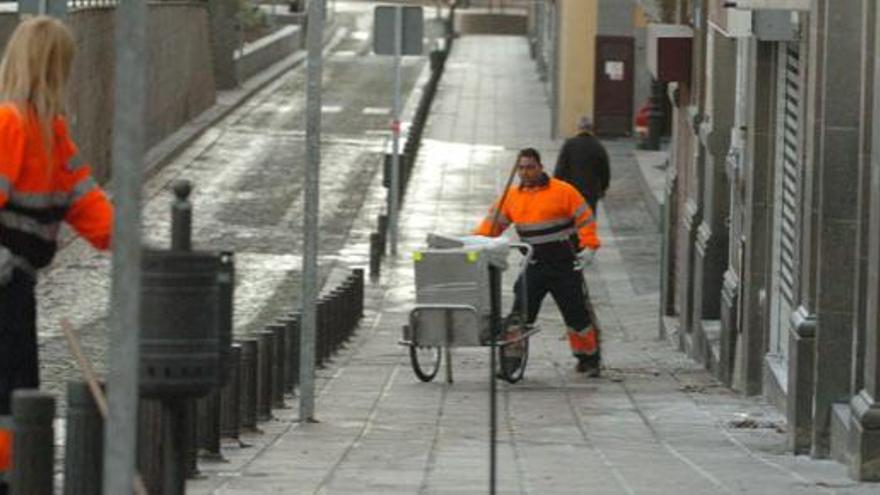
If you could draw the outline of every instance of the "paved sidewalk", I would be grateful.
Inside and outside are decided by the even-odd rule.
[[[523,37],[461,37],[454,48],[425,132],[425,141],[403,206],[400,255],[386,265],[381,282],[368,288],[368,313],[356,338],[319,376],[318,424],[295,423],[297,407],[276,411],[277,420],[263,425],[264,434],[245,437],[251,448],[226,448],[227,464],[201,465],[207,477],[188,483],[189,493],[486,493],[488,488],[488,352],[484,348],[455,350],[454,359],[455,384],[417,382],[411,371],[405,350],[397,345],[401,327],[414,300],[411,252],[421,247],[427,232],[464,233],[472,229],[502,187],[517,150],[525,145],[539,148],[550,166],[559,143],[549,139],[549,109]],[[530,363],[523,383],[499,386],[499,491],[503,493],[594,493],[598,494],[667,493],[877,493],[877,486],[851,482],[840,464],[788,455],[784,450],[783,418],[764,402],[737,396],[719,385],[710,375],[658,338],[658,287],[660,239],[631,141],[608,142],[614,181],[598,216],[604,246],[587,275],[603,331],[607,369],[602,379],[588,379],[574,373],[557,310],[548,298],[540,321],[543,331],[532,340]],[[384,199],[376,178],[369,205],[362,211],[346,257],[366,254],[366,236]],[[506,305],[512,280],[508,272],[505,282]]]

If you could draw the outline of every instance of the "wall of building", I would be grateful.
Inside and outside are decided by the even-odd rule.
[[[598,30],[598,0],[559,0],[560,11],[559,16],[560,28],[559,53],[559,95],[557,124],[558,134],[562,136],[572,135],[575,131],[578,119],[584,115],[592,116],[595,74],[595,57],[596,37]]]
[[[675,216],[667,218],[666,245],[679,255],[666,265],[663,306],[667,331],[678,331],[680,345],[701,361],[699,337],[706,333],[705,318],[714,318],[719,299],[723,299],[719,376],[745,393],[764,393],[787,414],[790,451],[821,458],[831,456],[848,464],[854,478],[880,480],[880,315],[876,302],[880,299],[880,182],[872,179],[880,168],[877,150],[880,133],[873,124],[878,116],[876,50],[877,8],[873,0],[846,2],[815,0],[809,13],[800,16],[802,40],[790,43],[746,38],[734,41],[715,32],[706,39],[706,17],[691,23],[696,28],[692,63],[695,72],[691,84],[681,86],[694,91],[687,102],[675,101],[675,130],[670,150],[675,167],[666,200]],[[779,281],[794,272],[792,307],[781,305]],[[719,267],[724,269],[724,285],[719,291],[717,275],[705,275]],[[719,235],[718,256],[711,256],[709,239]],[[784,230],[789,239],[783,251],[778,233]],[[732,198],[729,215],[723,205]]]

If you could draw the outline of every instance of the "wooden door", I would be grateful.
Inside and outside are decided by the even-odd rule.
[[[634,38],[622,36],[597,36],[596,51],[596,80],[594,98],[594,119],[596,134],[600,136],[627,136],[631,134],[633,127],[634,58]]]

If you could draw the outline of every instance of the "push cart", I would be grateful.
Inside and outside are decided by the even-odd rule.
[[[403,326],[403,336],[400,344],[408,347],[412,368],[417,378],[425,382],[432,381],[439,372],[442,361],[446,360],[446,381],[453,382],[451,348],[483,346],[498,349],[497,369],[492,373],[512,384],[522,379],[528,359],[529,338],[540,330],[536,326],[527,324],[524,309],[501,320],[501,273],[508,268],[508,256],[511,250],[520,253],[519,274],[525,270],[532,256],[531,246],[501,238],[489,238],[478,236],[454,237],[431,234],[428,238],[427,248],[414,253],[416,304],[409,313],[408,324]],[[523,281],[520,288],[524,293],[527,289]],[[496,360],[494,351],[492,357],[493,367]],[[522,301],[527,300],[523,292]]]

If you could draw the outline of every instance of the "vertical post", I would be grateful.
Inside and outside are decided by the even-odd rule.
[[[101,489],[103,454],[103,432],[104,422],[86,382],[68,382],[67,393],[68,401],[66,430],[64,478],[64,495],[101,495]]]
[[[316,326],[315,301],[317,294],[317,263],[319,192],[320,151],[322,50],[324,0],[313,0],[308,3],[307,47],[307,105],[306,139],[307,151],[305,205],[302,292],[302,320],[300,368],[301,393],[300,402],[300,421],[312,421],[315,417],[315,333]]]
[[[494,495],[496,491],[497,453],[497,377],[496,373],[497,357],[497,339],[501,331],[501,273],[499,268],[489,265],[490,287],[490,364],[489,368],[490,378],[490,453],[489,494]]]
[[[171,249],[177,251],[187,251],[191,250],[192,244],[191,240],[192,236],[192,205],[189,198],[192,188],[192,184],[186,180],[179,180],[173,185],[175,199],[172,203],[172,216]]]
[[[392,256],[396,256],[397,252],[399,208],[400,198],[400,160],[399,147],[401,124],[400,120],[401,106],[401,67],[403,10],[402,6],[395,6],[394,40],[394,72],[395,70],[393,105],[393,121],[392,125],[393,145],[391,184],[389,191],[391,195],[389,218],[390,250]]]
[[[139,357],[141,261],[140,199],[145,141],[144,123],[146,86],[145,81],[147,5],[145,0],[128,0],[117,5],[114,132],[112,148],[115,214],[114,221],[111,300],[109,321],[110,337],[108,396],[109,413],[104,435],[105,449],[103,494],[130,493],[133,485],[136,459],[136,428],[138,405],[138,369]]]
[[[187,463],[185,438],[187,434],[183,419],[187,416],[184,409],[188,406],[185,400],[167,400],[161,402],[163,411],[162,432],[162,454],[163,458],[162,481],[162,488],[161,493],[169,495],[184,495],[185,487]],[[130,493],[128,491],[119,493]]]
[[[11,476],[11,494],[45,494],[50,495],[54,493],[54,436],[53,421],[55,417],[55,398],[51,394],[30,389],[22,389],[12,392],[12,412],[14,424],[14,445]]]

